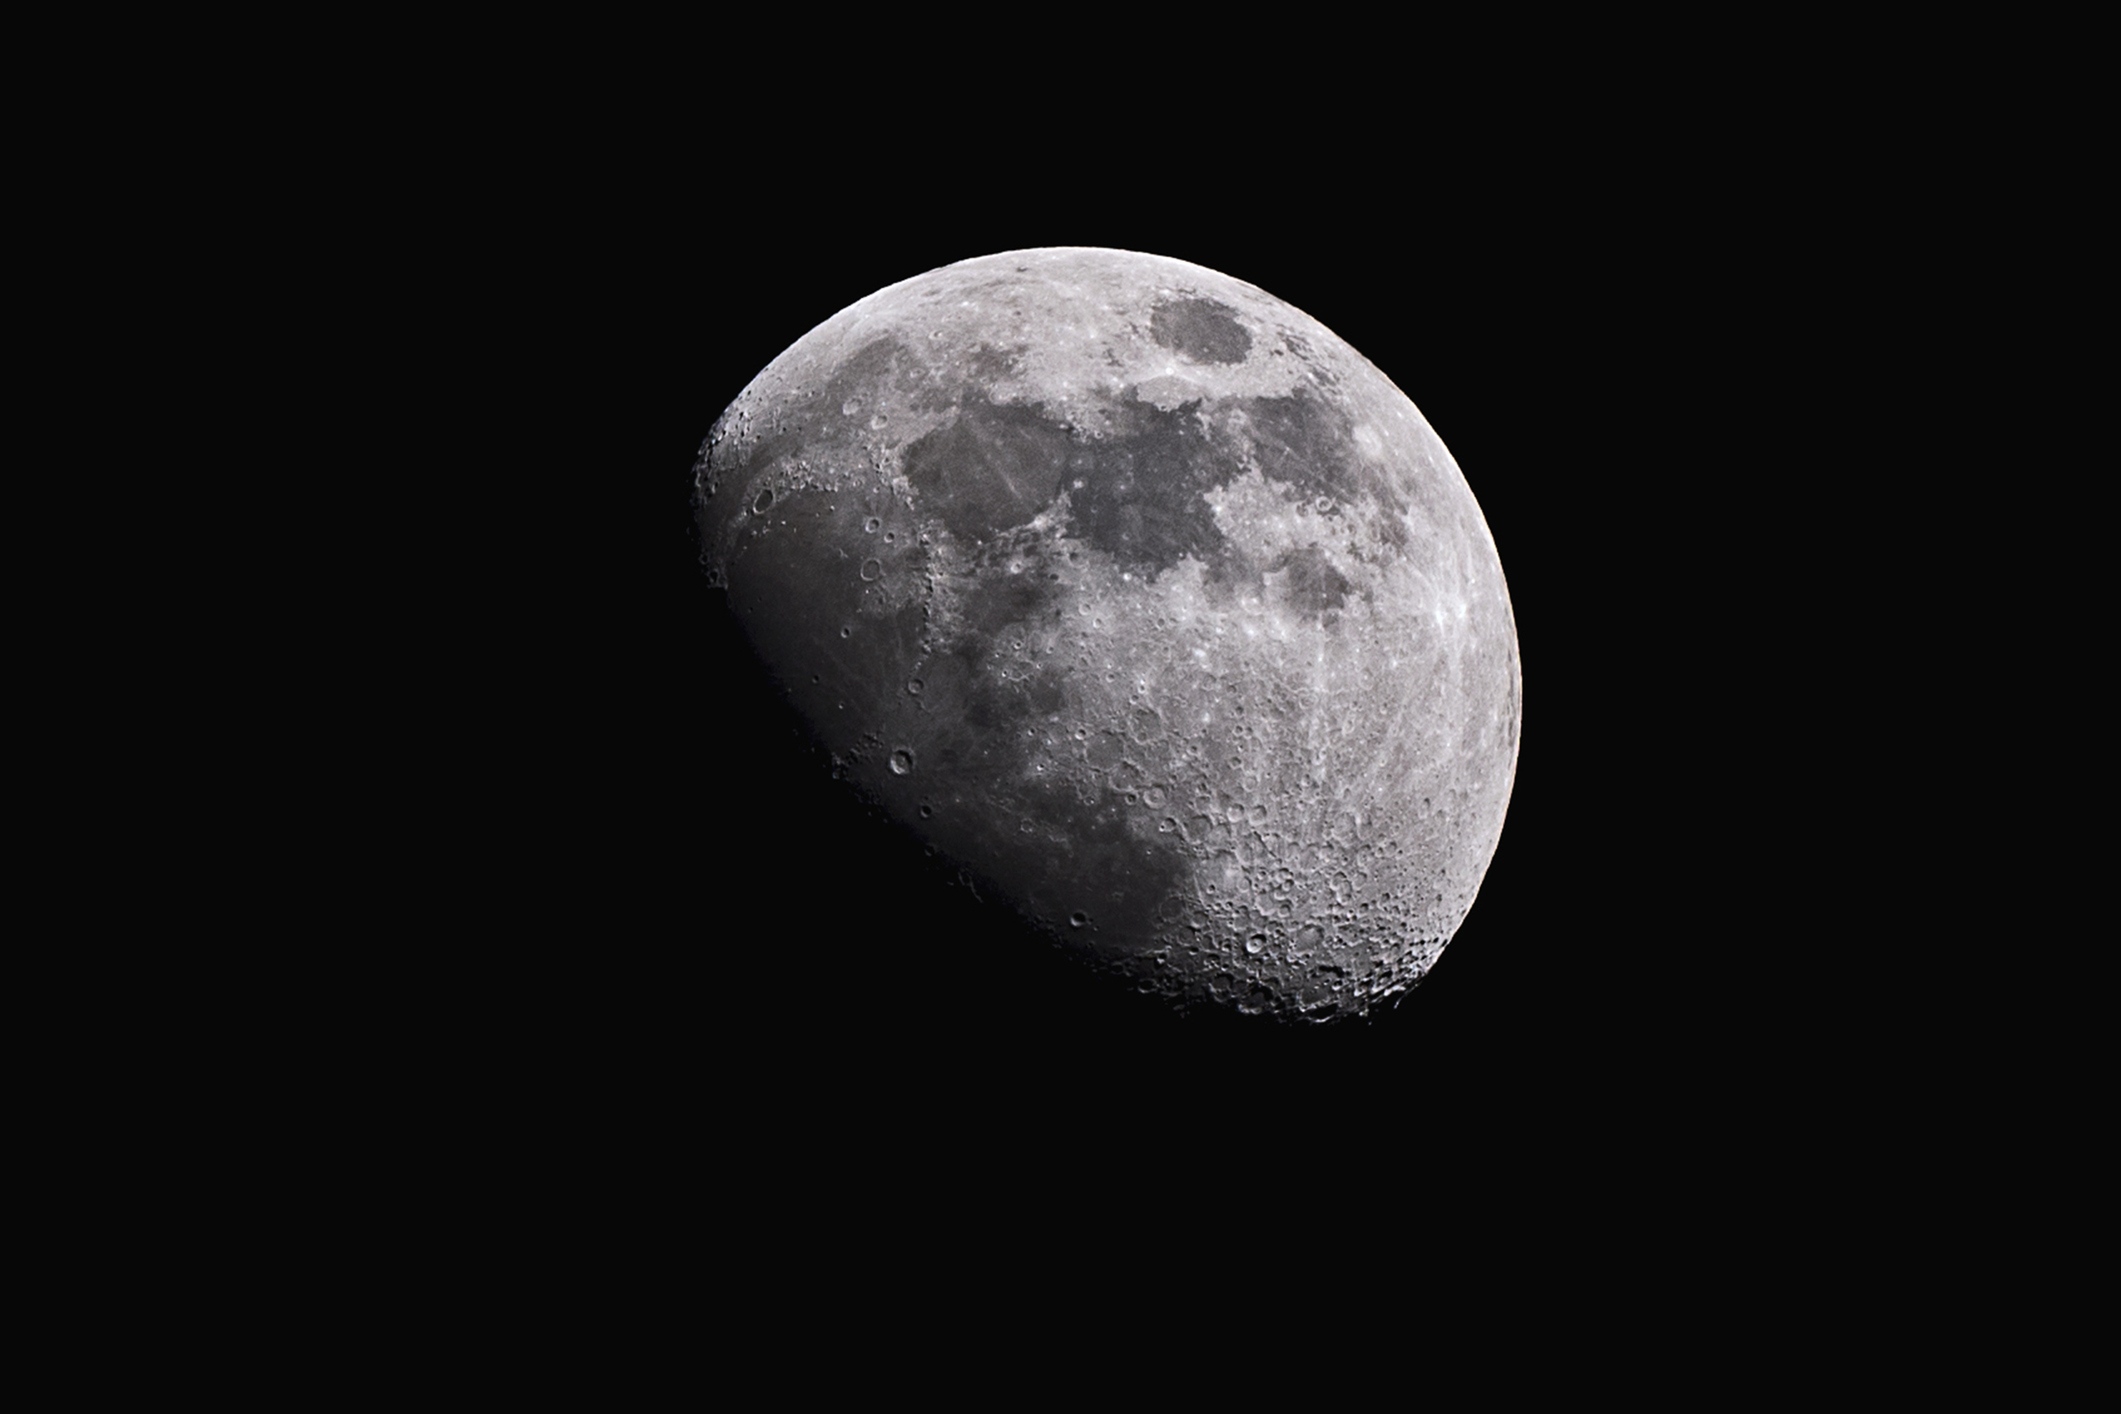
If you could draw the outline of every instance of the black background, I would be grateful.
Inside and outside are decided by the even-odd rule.
[[[711,1301],[802,1333],[800,1373],[826,1360],[809,1313],[873,1245],[861,1313],[905,1308],[941,1234],[964,1239],[998,1270],[1074,1273],[1082,1233],[1134,1258],[1209,1249],[1230,1262],[1353,1254],[1413,1293],[1439,1235],[1472,1239],[1498,1295],[1470,1299],[1483,1317],[1555,1275],[1572,1235],[1605,1246],[1577,1271],[1630,1336],[1670,1334],[1627,1296],[1639,1260],[1679,1260],[1661,1300],[1691,1309],[1717,1276],[1746,1278],[1817,1213],[1888,1225],[1911,1191],[1854,1171],[1911,1105],[1960,1101],[1921,1076],[1944,1048],[1906,1042],[1942,935],[1892,918],[1893,793],[1876,780],[1914,709],[1876,667],[1936,597],[1927,578],[1877,593],[1875,566],[1947,460],[1897,449],[1913,419],[1891,390],[1917,302],[1946,360],[1957,307],[1910,262],[1934,232],[1874,222],[1920,124],[1851,148],[1839,124],[1791,136],[1815,96],[1779,71],[1735,89],[1707,50],[1679,81],[1647,40],[1632,74],[1548,41],[1546,64],[1578,75],[1444,96],[1441,44],[1360,85],[1324,63],[1296,89],[1261,42],[1244,86],[1057,48],[1029,68],[884,65],[834,86],[799,43],[511,63],[499,42],[437,73],[445,116],[409,115],[387,80],[345,105],[346,153],[299,153],[317,199],[244,226],[235,262],[295,252],[258,349],[323,411],[289,440],[292,484],[320,442],[349,435],[358,460],[327,494],[374,538],[311,572],[354,591],[362,677],[335,666],[318,696],[362,708],[314,749],[374,769],[345,793],[366,806],[317,906],[356,923],[272,1008],[285,1032],[345,1017],[241,1067],[322,1046],[370,1123],[348,1127],[296,1077],[287,1108],[324,1114],[364,1213],[406,1206],[491,1230],[515,1272],[564,1272],[563,1243],[649,1272],[665,1320],[692,1332]],[[1374,1024],[1298,1030],[1169,1014],[1092,985],[960,894],[930,885],[917,851],[857,816],[777,718],[701,577],[689,510],[692,459],[716,416],[757,372],[815,324],[880,287],[969,256],[1064,243],[1177,256],[1250,282],[1321,320],[1408,392],[1458,459],[1494,534],[1511,593],[1525,673],[1522,749],[1502,840],[1468,919],[1424,984]],[[1390,1305],[1415,1360],[1428,1306],[1467,1306],[1467,1292],[1435,1288]],[[1950,149],[1936,228],[1990,199],[1962,189]],[[1842,1271],[1839,1228],[1818,1228],[1808,1286]],[[1295,1284],[1288,1292],[1341,1313],[1359,1287]],[[1980,1032],[1994,1013],[1971,1005],[1933,1023]],[[1026,1262],[1025,1230],[1061,1235]],[[2002,1004],[2043,1015],[2024,982]],[[1897,514],[1862,520],[1866,489]]]
[[[418,27],[278,46],[270,95],[201,71],[133,118],[85,89],[109,140],[68,169],[81,268],[33,267],[96,360],[42,359],[91,394],[83,491],[123,510],[82,520],[136,564],[137,527],[179,563],[127,576],[126,602],[166,651],[96,696],[181,772],[179,788],[99,789],[90,752],[55,755],[78,814],[135,828],[142,843],[68,896],[147,908],[146,926],[60,940],[87,980],[35,1078],[88,1133],[141,1141],[110,1174],[308,1330],[316,1275],[357,1304],[355,1366],[406,1342],[461,1349],[483,1319],[507,1328],[506,1352],[468,1368],[546,1376],[604,1313],[645,1353],[683,1352],[687,1380],[940,1377],[971,1368],[982,1314],[1029,1346],[1037,1379],[1100,1347],[1189,1354],[1184,1315],[1238,1325],[1237,1367],[1320,1368],[1366,1309],[1399,1337],[1359,1352],[1407,1388],[1454,1343],[1450,1311],[1508,1336],[1502,1373],[1767,1374],[1886,1340],[1902,1270],[1954,1297],[1988,1250],[2031,1251],[2044,1211],[1988,1179],[2000,1168],[2050,1187],[2086,1165],[2049,1162],[2043,1097],[2090,1068],[2043,956],[2084,936],[1994,923],[2052,891],[2042,849],[2060,818],[1981,802],[1979,782],[2050,775],[2071,734],[2017,731],[2000,709],[2052,698],[2024,592],[2057,573],[2048,533],[2073,466],[2020,440],[2082,384],[1988,327],[2000,310],[2078,311],[2053,243],[2036,191],[2055,184],[1954,68],[1810,34],[1669,41],[1590,22],[1625,58],[1546,27],[1473,52],[1426,31],[1387,45],[1332,15],[1269,14],[1232,68],[1127,16],[1041,14],[1033,37],[868,15],[846,74],[819,62],[833,17],[793,11],[783,38],[482,24],[456,44]],[[1054,243],[1155,251],[1242,278],[1323,321],[1409,394],[1459,460],[1497,541],[1523,650],[1523,745],[1501,843],[1466,922],[1424,984],[1375,1023],[1304,1030],[1169,1013],[1080,977],[856,813],[775,713],[699,573],[689,469],[714,418],[762,366],[850,301],[956,259]],[[2038,374],[2015,427],[1979,416],[1995,369],[2022,360]],[[1766,1333],[1740,1364],[1660,1360],[1745,1328]],[[113,1106],[64,1085],[76,1057],[119,1074]],[[1902,104],[1879,75],[1936,72],[1926,103]],[[1592,1331],[1603,1368],[1544,1338],[1557,1326]],[[1934,679],[1900,680],[1924,633],[1940,643]],[[866,48],[882,26],[925,40],[911,57]],[[1228,1284],[1203,1302],[1168,1282],[1205,1268]],[[1055,1317],[1022,1300],[1026,1285],[1077,1298]],[[1287,1331],[1303,1305],[1330,1312],[1314,1342]],[[865,1361],[860,1332],[894,1342],[899,1362]],[[245,1231],[274,1266],[244,1270]]]
[[[908,1312],[929,1379],[968,1344],[925,1293],[950,1238],[982,1262],[956,1289],[981,1306],[1013,1275],[1096,1292],[1060,1323],[991,1303],[1034,1342],[1186,1349],[1127,1320],[1133,1267],[1300,1261],[1284,1288],[1194,1305],[1213,1319],[1373,1305],[1395,1319],[1397,1367],[1433,1359],[1432,1311],[1499,1317],[1526,1369],[1583,1369],[1524,1349],[1521,1309],[1549,1291],[1629,1360],[1799,1289],[1851,1292],[1840,1340],[1871,1340],[1891,1230],[1953,1262],[1995,1195],[1974,1191],[1933,1216],[1918,1201],[1981,1147],[2015,1165],[2027,1149],[1963,1130],[1965,1105],[2017,1106],[1997,1019],[2049,1016],[2041,978],[1989,966],[2008,933],[1894,913],[2045,877],[1931,864],[1898,881],[1895,758],[1951,785],[2041,747],[1970,727],[1933,755],[1905,727],[1928,710],[1880,670],[1915,624],[1960,624],[1995,576],[1994,532],[1960,537],[1954,575],[1878,571],[1946,472],[1991,462],[2008,440],[1894,391],[1903,367],[1987,366],[1963,290],[1995,252],[1938,260],[1955,230],[2021,219],[1961,158],[1994,135],[1942,142],[1858,68],[1875,129],[1837,121],[1804,63],[1735,82],[1725,47],[1622,37],[1633,63],[1609,64],[1564,34],[1510,41],[1454,92],[1447,44],[1384,47],[1375,76],[1347,71],[1362,38],[1325,16],[1275,17],[1336,47],[1309,64],[1263,33],[1238,72],[1050,32],[1025,54],[876,62],[842,79],[817,70],[809,42],[587,46],[571,20],[534,59],[498,33],[448,53],[393,35],[432,75],[362,67],[318,134],[244,105],[236,143],[186,152],[174,182],[221,163],[242,198],[199,214],[227,278],[158,266],[201,310],[159,337],[215,385],[198,408],[236,427],[275,389],[295,414],[263,496],[273,544],[323,592],[287,596],[296,616],[344,592],[317,679],[239,706],[245,735],[291,720],[313,734],[265,763],[291,808],[260,811],[301,891],[287,937],[212,974],[232,1082],[185,1095],[176,1115],[278,1076],[271,1108],[240,1122],[268,1148],[232,1191],[247,1206],[299,1163],[333,1181],[300,1229],[335,1228],[382,1260],[392,1308],[433,1294],[435,1340],[456,1341],[494,1274],[556,1311],[622,1306],[644,1342],[691,1351],[702,1330],[793,1335],[776,1379],[847,1365],[843,1336]],[[967,256],[1060,243],[1150,250],[1243,278],[1324,322],[1409,394],[1456,456],[1498,542],[1523,650],[1523,745],[1501,844],[1463,928],[1420,988],[1372,1024],[1299,1030],[1167,1013],[1089,983],[959,893],[931,886],[917,851],[856,815],[775,715],[699,573],[689,467],[713,420],[753,375],[816,323],[878,288]],[[256,292],[255,379],[228,377],[199,333],[230,289]],[[167,434],[114,449],[153,476],[145,508],[222,485],[217,427],[190,483],[165,474]],[[2022,645],[1984,629],[1950,695],[2021,694]],[[1908,1175],[1863,1171],[1924,1109],[1948,1118],[1949,1151]],[[1785,1369],[1822,1317],[1775,1305],[1746,1371]],[[191,217],[120,193],[129,262]],[[1916,985],[1940,970],[1994,982],[1994,995],[1935,1008]],[[1983,840],[2026,824],[1939,801],[1939,829]],[[293,502],[319,453],[352,444],[321,506]],[[309,553],[304,518],[353,523],[351,554]],[[1915,158],[1933,164],[1926,200],[1891,221]],[[1431,1263],[1446,1240],[1476,1256],[1477,1285]],[[1351,1254],[1383,1284],[1305,1279]],[[1306,1347],[1263,1338],[1237,1351],[1243,1369]],[[286,134],[269,161],[226,163],[260,135]],[[697,1362],[709,1380],[750,1363],[743,1348]],[[280,1143],[286,1115],[313,1121],[314,1147]],[[131,349],[141,320],[84,325]],[[1958,443],[1907,449],[1925,419]],[[198,956],[150,929],[174,971]],[[254,862],[223,846],[236,894]]]
[[[473,984],[499,1074],[532,1077],[538,1103],[651,1165],[690,1167],[702,1139],[767,1187],[834,1154],[1008,1153],[1105,1183],[1127,1156],[1224,1145],[1284,1177],[1311,1156],[1351,1147],[1410,1172],[1455,1170],[1476,1155],[1548,1155],[1690,1134],[1731,1106],[1756,1064],[1748,1039],[1777,969],[1760,890],[1731,880],[1759,844],[1746,804],[1773,790],[1727,725],[1735,683],[1725,528],[1747,452],[1731,434],[1729,327],[1761,294],[1703,274],[1720,259],[1685,208],[1652,191],[1586,184],[1568,160],[1546,168],[1234,195],[1212,168],[1054,200],[1046,183],[945,172],[850,189],[824,169],[686,175],[597,152],[557,152],[549,163],[480,178],[478,236],[450,246],[453,328],[483,399],[452,476],[497,477],[509,494],[476,518],[486,545],[459,672],[476,684],[462,738],[501,859]],[[876,289],[961,258],[1038,245],[1100,245],[1172,255],[1251,282],[1323,321],[1410,395],[1458,459],[1498,543],[1520,636],[1525,688],[1521,757],[1501,843],[1471,914],[1433,972],[1402,1004],[1368,1023],[1312,1029],[1172,1015],[1078,974],[987,907],[935,882],[916,846],[854,811],[768,700],[700,571],[689,511],[690,466],[712,422],[749,379],[809,328]]]

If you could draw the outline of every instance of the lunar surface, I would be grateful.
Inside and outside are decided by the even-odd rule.
[[[1496,547],[1463,474],[1409,397],[1323,325],[1249,284],[1176,260],[1106,249],[1017,251],[958,263],[884,289],[823,322],[768,366],[715,423],[693,472],[705,566],[772,677],[848,782],[961,870],[967,882],[1087,962],[1172,1001],[1311,1021],[1363,1015],[1420,980],[1466,916],[1500,837],[1518,752],[1522,682],[1514,623]]]

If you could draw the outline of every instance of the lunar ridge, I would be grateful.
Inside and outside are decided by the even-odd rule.
[[[1249,284],[1185,262],[1129,252],[1059,247],[970,259],[886,288],[821,323],[770,364],[715,422],[693,471],[704,567],[790,703],[861,793],[1071,953],[1171,1002],[1313,1021],[1365,1014],[1421,979],[1464,919],[1497,845],[1514,775],[1523,696],[1515,627],[1495,545],[1460,469],[1408,397],[1319,322]]]

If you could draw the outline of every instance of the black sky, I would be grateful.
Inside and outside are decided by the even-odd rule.
[[[912,180],[853,195],[796,174],[732,184],[577,159],[563,185],[497,177],[483,199],[510,214],[460,255],[466,324],[475,325],[491,440],[475,450],[504,501],[485,530],[503,543],[486,574],[515,760],[493,787],[518,864],[507,876],[521,940],[501,946],[506,1037],[583,1105],[646,1124],[662,1113],[748,1141],[813,1133],[1273,1133],[1320,1144],[1499,1143],[1505,1131],[1559,1134],[1686,1110],[1729,1061],[1729,1028],[1759,1006],[1746,989],[1761,926],[1726,886],[1732,851],[1755,846],[1747,799],[1767,786],[1716,726],[1736,687],[1712,543],[1747,455],[1730,431],[1713,327],[1750,303],[1677,256],[1648,217],[1571,185],[1474,182],[1408,200],[1223,200],[1146,183],[1051,203],[1020,187]],[[1367,1025],[1306,1031],[1171,1017],[1077,977],[975,902],[928,879],[918,849],[851,812],[763,701],[698,569],[688,510],[690,462],[715,417],[755,373],[810,327],[877,288],[960,258],[1037,245],[1107,245],[1179,257],[1251,282],[1324,322],[1408,392],[1459,461],[1494,533],[1512,596],[1524,663],[1523,751],[1501,844],[1473,910],[1432,975],[1396,1010]]]

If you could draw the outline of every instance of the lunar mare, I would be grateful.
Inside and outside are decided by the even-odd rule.
[[[1419,980],[1463,921],[1498,842],[1516,765],[1522,681],[1514,623],[1496,548],[1464,477],[1419,411],[1385,376],[1314,319],[1248,284],[1184,262],[1134,253],[1064,247],[970,259],[884,289],[822,323],[770,364],[715,423],[694,470],[704,562],[767,668],[850,781],[976,883],[1079,956],[1171,1001],[1313,1020],[1362,1014]]]

